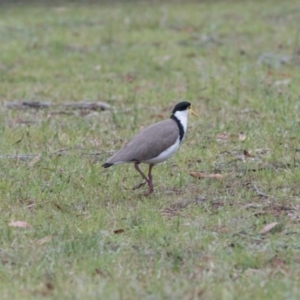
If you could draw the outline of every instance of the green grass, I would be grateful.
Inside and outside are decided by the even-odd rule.
[[[259,299],[298,299],[300,292],[300,249],[299,232],[300,212],[299,128],[300,36],[299,0],[286,1],[264,1],[148,2],[112,3],[94,4],[62,3],[58,6],[43,4],[2,4],[0,8],[0,121],[0,211],[1,215],[0,260],[0,283],[1,299]],[[143,197],[146,187],[132,192],[132,187],[142,181],[132,165],[121,165],[105,170],[100,165],[128,139],[143,127],[168,117],[174,105],[183,99],[190,101],[199,117],[190,117],[187,136],[179,152],[167,162],[153,168],[155,194],[148,198]],[[64,111],[60,104],[78,101],[105,101],[113,107],[109,111],[95,112]],[[56,107],[42,110],[13,110],[4,105],[10,102],[24,100],[52,102]],[[209,178],[196,179],[188,175],[191,171],[222,174],[224,178],[220,180]],[[24,161],[2,157],[17,154],[35,154],[41,156]],[[8,226],[11,221],[26,221],[32,228],[16,228]],[[258,232],[268,223],[279,222],[274,229],[262,235]],[[254,156],[240,161],[244,149]],[[247,136],[244,141],[239,140],[238,135],[242,131]],[[217,139],[218,134],[228,134],[228,139]]]

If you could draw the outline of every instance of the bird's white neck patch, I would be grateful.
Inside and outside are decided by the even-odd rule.
[[[174,115],[179,121],[182,125],[184,132],[185,133],[186,133],[188,120],[189,111],[187,110],[183,110],[185,111],[176,111]]]

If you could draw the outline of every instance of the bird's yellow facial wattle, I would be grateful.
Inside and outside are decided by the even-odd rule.
[[[198,116],[192,108],[192,106],[191,106],[187,109],[189,109],[189,114],[196,116]]]

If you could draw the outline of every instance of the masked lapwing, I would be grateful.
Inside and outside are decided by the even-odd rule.
[[[187,102],[180,102],[175,106],[169,119],[156,123],[142,130],[136,135],[121,149],[106,161],[102,166],[107,168],[117,164],[128,163],[134,163],[134,167],[141,175],[148,185],[148,192],[150,195],[153,191],[153,184],[151,171],[152,171],[153,166],[168,159],[179,149],[180,145],[184,138],[186,133],[189,114],[196,115],[192,108],[191,103]],[[139,163],[144,163],[149,165],[148,177],[143,173],[139,167]]]

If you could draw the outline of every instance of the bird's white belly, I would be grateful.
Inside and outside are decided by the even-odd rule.
[[[156,157],[146,161],[143,161],[143,163],[152,164],[157,164],[162,162],[168,159],[179,149],[180,143],[180,139],[178,138],[175,143],[175,144],[168,148],[159,155]]]

